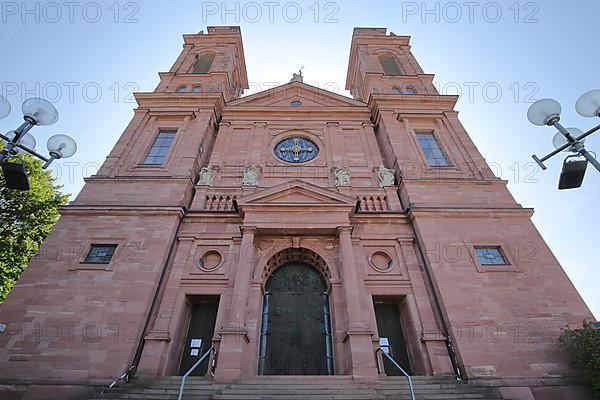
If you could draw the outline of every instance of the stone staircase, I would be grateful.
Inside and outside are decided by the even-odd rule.
[[[177,400],[182,377],[180,376],[165,376],[163,377],[152,377],[135,378],[130,384],[121,383],[115,388],[108,390],[104,393],[95,394],[91,399],[106,399],[115,400],[119,399],[170,400]],[[227,385],[214,384],[211,380],[204,377],[187,377],[183,399],[186,400],[209,400],[226,388]]]
[[[346,376],[308,377],[271,377],[260,377],[233,384],[214,384],[206,378],[189,377],[186,383],[183,399],[188,400],[411,400],[407,380],[402,377],[389,377],[371,384],[357,382]],[[413,381],[416,400],[482,400],[503,399],[495,389],[480,387],[457,381],[450,377],[432,377],[414,376]],[[130,384],[123,384],[104,393],[94,395],[93,399],[119,400],[124,399],[177,400],[181,377],[158,377],[156,378],[141,378]]]
[[[436,400],[481,399],[489,400],[502,398],[497,390],[493,388],[477,386],[464,382],[458,381],[452,377],[443,377],[413,376],[412,381],[416,400]],[[392,378],[388,378],[379,381],[372,386],[377,392],[384,395],[386,400],[397,400],[410,399],[410,395],[409,386],[405,378],[396,377]]]
[[[244,381],[240,383],[230,385],[217,395],[213,396],[213,400],[316,400],[385,400],[385,396],[369,386],[352,380],[351,377],[343,376],[301,377],[288,377],[268,376]]]

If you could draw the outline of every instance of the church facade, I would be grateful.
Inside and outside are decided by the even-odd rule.
[[[356,28],[353,35],[346,82],[353,99],[302,83],[301,71],[290,83],[242,98],[249,85],[239,27],[209,27],[207,33],[184,35],[184,49],[169,72],[162,73],[155,92],[137,93],[134,117],[96,175],[89,177],[75,201],[61,209],[61,219],[0,309],[1,322],[7,325],[0,344],[1,391],[42,399],[49,386],[67,398],[83,387],[107,383],[133,366],[138,376],[183,375],[209,348],[215,350],[194,373],[224,384],[265,375],[301,376],[344,375],[365,383],[400,373],[375,350],[382,347],[411,375],[446,375],[498,385],[516,399],[573,398],[572,367],[556,343],[562,329],[593,317],[531,221],[533,211],[518,204],[507,189],[506,182],[494,176],[457,117],[457,97],[439,94],[410,51],[409,37],[392,35],[380,28]]]

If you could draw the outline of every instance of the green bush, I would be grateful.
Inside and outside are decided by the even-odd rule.
[[[559,340],[560,346],[569,352],[574,362],[580,366],[585,370],[587,380],[594,398],[600,399],[600,329],[594,327],[592,322],[586,321],[581,328],[572,329],[568,328],[563,332]]]
[[[20,155],[13,158],[12,161],[19,159],[24,162],[28,173],[31,189],[27,191],[20,191],[8,189],[0,169],[0,304],[1,304],[37,251],[39,247],[59,218],[58,208],[67,202],[69,196],[62,193],[50,171],[42,169],[42,162],[28,155]],[[0,151],[3,146],[0,142]]]

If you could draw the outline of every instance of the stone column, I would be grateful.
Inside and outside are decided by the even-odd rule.
[[[362,305],[360,301],[363,293],[361,289],[362,284],[358,278],[356,265],[354,259],[351,236],[352,226],[343,226],[337,228],[339,240],[339,254],[341,262],[342,278],[342,284],[345,296],[348,318],[348,329],[346,333],[344,341],[349,344],[352,373],[354,379],[369,381],[375,381],[377,378],[377,374],[373,344],[371,339],[374,333],[365,322],[363,316]]]
[[[231,301],[231,305],[228,322],[219,329],[221,340],[215,375],[215,382],[234,382],[241,379],[244,359],[244,353],[248,340],[246,325],[246,312],[252,269],[254,263],[255,253],[254,239],[256,232],[256,227],[241,226],[240,229],[242,233],[242,239],[240,247],[239,257]]]

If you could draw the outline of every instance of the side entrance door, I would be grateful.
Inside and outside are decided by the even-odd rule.
[[[380,339],[386,339],[389,344],[389,353],[392,357],[408,374],[412,374],[409,358],[400,319],[399,306],[397,303],[382,303],[376,302],[374,305],[378,331]],[[403,375],[388,359],[384,357],[383,362],[386,375]]]
[[[192,314],[181,360],[179,371],[179,375],[184,375],[212,345],[212,340],[215,326],[218,307],[218,298],[207,298],[198,300],[194,305],[192,309]],[[194,371],[191,376],[203,376],[207,373],[210,357],[207,357]]]

